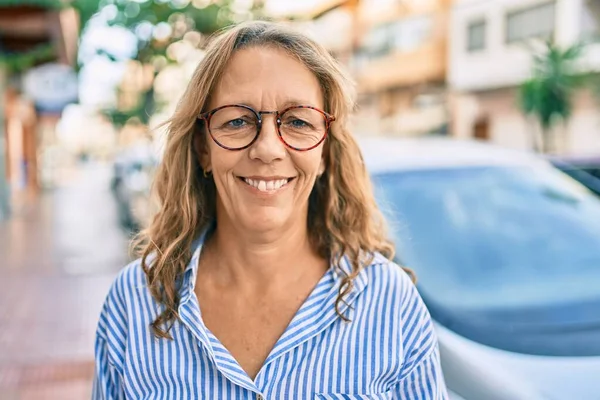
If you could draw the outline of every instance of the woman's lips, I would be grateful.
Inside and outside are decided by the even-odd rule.
[[[279,190],[287,185],[294,178],[274,177],[265,178],[251,177],[239,177],[243,182],[261,192],[267,193],[272,192]]]

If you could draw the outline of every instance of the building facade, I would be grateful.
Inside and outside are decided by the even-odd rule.
[[[369,134],[411,136],[446,133],[449,119],[445,86],[447,65],[448,25],[449,10],[452,2],[448,0],[409,0],[403,1],[365,0],[360,2],[358,13],[359,46],[355,52],[352,69],[358,81],[359,95],[359,107],[357,117],[357,131]]]
[[[445,83],[447,72],[448,25],[451,0],[342,0],[319,2],[314,11],[306,13],[304,23],[295,23],[324,45],[339,60],[349,68],[357,83],[358,105],[352,124],[354,132],[363,135],[392,135],[411,136],[446,133],[449,120]]]
[[[540,129],[534,121],[525,117],[518,107],[518,86],[531,76],[533,46],[539,46],[542,41],[550,40],[559,46],[565,47],[581,41],[594,41],[600,32],[600,0],[461,0],[453,6],[450,21],[450,36],[448,81],[451,92],[452,131],[455,136],[463,138],[472,137],[515,148],[531,149]],[[553,151],[563,153],[600,152],[600,106],[589,91],[581,90],[575,95],[573,115],[567,123],[556,126],[550,137]],[[583,72],[600,72],[600,43],[587,46],[579,66]]]

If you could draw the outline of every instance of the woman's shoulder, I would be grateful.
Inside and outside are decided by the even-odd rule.
[[[416,295],[415,285],[412,277],[406,269],[378,252],[372,255],[371,262],[363,269],[369,283],[373,283],[380,287],[383,285],[392,295],[396,296],[398,292],[407,293],[412,295]]]
[[[129,308],[132,303],[140,303],[146,296],[150,296],[146,276],[143,270],[141,259],[137,259],[128,264],[118,272],[109,289],[105,299],[102,312],[126,318]]]
[[[365,290],[367,294],[365,301],[371,300],[375,302],[381,301],[389,318],[396,320],[405,329],[413,329],[429,331],[431,327],[430,315],[417,287],[409,273],[399,265],[380,254],[375,254],[371,263],[364,269],[365,279]]]
[[[131,262],[121,269],[114,280],[111,287],[110,291],[122,297],[127,297],[133,291],[138,291],[141,289],[147,289],[147,283],[146,276],[142,267],[142,260],[140,258]]]
[[[389,322],[398,329],[398,339],[402,342],[401,346],[404,356],[404,363],[403,376],[409,373],[413,367],[431,355],[437,346],[437,339],[429,312],[415,285],[411,276],[400,266],[394,262],[389,260],[380,254],[376,254],[369,266],[365,270],[368,280],[367,289],[375,303],[379,300],[385,309],[382,323]]]
[[[143,302],[144,292],[148,290],[140,258],[130,263],[120,270],[109,289],[100,313],[96,331],[96,340],[95,349],[97,358],[101,357],[105,352],[111,364],[122,370],[126,345],[129,336],[131,317],[133,309],[138,309]]]

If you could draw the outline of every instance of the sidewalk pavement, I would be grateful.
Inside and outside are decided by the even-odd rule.
[[[31,199],[16,201],[11,219],[0,222],[0,398],[5,400],[20,399],[58,399],[65,400],[90,398],[93,369],[93,350],[95,330],[100,309],[108,289],[116,274],[128,261],[128,236],[119,228],[116,204],[109,189],[110,166],[87,163],[75,172],[71,180],[60,187]]]

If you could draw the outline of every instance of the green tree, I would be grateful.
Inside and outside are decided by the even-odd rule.
[[[534,146],[536,150],[546,152],[551,150],[549,136],[551,129],[559,122],[567,123],[571,115],[573,106],[573,95],[583,84],[586,80],[586,76],[579,73],[575,70],[575,65],[583,52],[584,46],[581,42],[563,49],[548,41],[541,52],[534,53],[532,77],[521,85],[519,91],[519,105],[524,114],[534,117],[537,121],[541,129],[540,142],[534,138]]]
[[[105,12],[110,15],[109,25],[124,27],[137,37],[137,49],[134,59],[144,64],[154,66],[154,77],[166,66],[177,61],[171,58],[167,50],[173,43],[183,40],[187,33],[194,31],[201,34],[201,40],[195,45],[202,47],[207,36],[229,25],[262,16],[263,1],[249,1],[247,7],[241,7],[239,1],[229,0],[148,0],[144,2],[124,0],[100,0],[100,5],[97,10]],[[133,117],[145,125],[158,106],[154,98],[153,86],[151,85],[140,93],[137,104],[127,109],[109,109],[105,113],[115,125],[121,126]],[[114,60],[111,54],[105,53],[104,55]],[[75,0],[87,4],[88,0]]]

